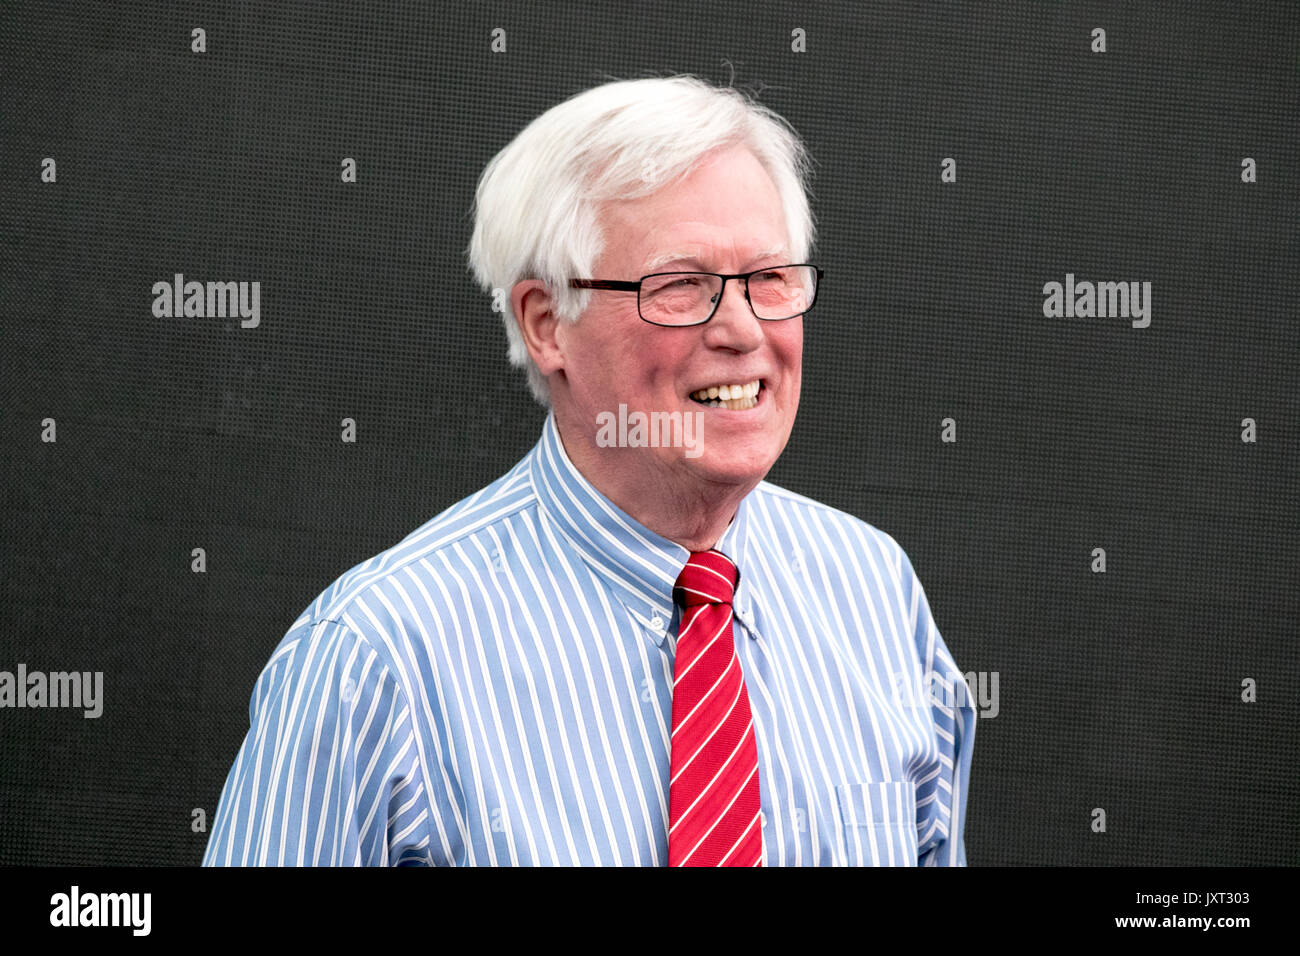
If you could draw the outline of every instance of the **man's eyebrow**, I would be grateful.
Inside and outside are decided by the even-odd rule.
[[[661,270],[664,266],[673,265],[687,266],[700,271],[712,271],[705,267],[701,260],[691,253],[683,252],[670,252],[655,256],[643,264],[644,274],[650,274]],[[789,255],[785,246],[761,252],[751,257],[746,264],[751,266],[756,262],[766,259]]]

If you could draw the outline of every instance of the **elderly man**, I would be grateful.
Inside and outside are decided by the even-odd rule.
[[[339,579],[305,611],[273,654],[252,694],[249,731],[222,794],[204,864],[537,865],[960,865],[975,715],[906,554],[890,536],[855,518],[763,481],[790,436],[800,398],[802,323],[816,303],[821,270],[806,261],[814,233],[804,185],[808,161],[796,135],[773,113],[734,91],[680,77],[605,83],[539,116],[487,166],[479,185],[470,259],[485,290],[507,290],[510,355],[549,412],[538,444],[506,474]]]

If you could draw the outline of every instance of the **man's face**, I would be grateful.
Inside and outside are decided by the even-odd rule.
[[[635,292],[593,291],[588,309],[573,326],[563,322],[557,331],[568,388],[556,404],[600,457],[601,466],[644,477],[644,482],[755,484],[766,475],[786,445],[796,416],[801,384],[802,316],[780,321],[758,320],[743,297],[743,283],[729,279],[716,312],[705,325],[663,328],[640,320]],[[739,273],[791,262],[784,216],[777,188],[749,150],[738,147],[717,151],[681,181],[650,196],[604,203],[600,220],[607,245],[590,278],[634,281],[651,272],[684,271]],[[617,414],[620,403],[632,411],[701,414],[698,453],[692,458],[680,447],[597,447],[598,415]],[[701,405],[690,396],[713,386],[745,386],[761,383],[754,407],[742,410]],[[673,260],[650,264],[668,253]]]

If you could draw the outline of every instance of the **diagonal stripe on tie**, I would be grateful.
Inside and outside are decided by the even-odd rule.
[[[729,814],[731,810],[747,791],[749,779],[756,779],[757,767],[752,769],[752,775],[743,782],[725,806],[723,813],[699,835],[697,840],[694,833],[682,836],[693,847],[686,854],[681,865],[691,865],[690,861],[705,843],[712,838],[714,845],[731,839],[729,834],[743,819],[738,815]],[[719,865],[723,865],[723,861],[732,851],[741,838],[733,839],[726,855],[719,857]]]
[[[689,673],[693,666],[706,654],[712,649],[718,640],[725,636],[732,637],[729,626],[729,619],[718,627],[715,634],[708,638],[708,643],[686,661],[679,656],[678,660],[682,665],[675,667],[674,676],[674,687],[676,688]],[[679,655],[682,639],[679,637]]]
[[[722,730],[726,721],[731,715],[739,713],[743,716],[742,712],[737,709],[737,705],[740,699],[740,694],[744,690],[743,685],[737,684],[735,695],[727,706],[727,713],[718,723],[705,740],[701,742],[700,747],[694,752],[675,770],[670,783],[675,783],[682,773],[689,769],[694,760],[714,739],[718,732]]]
[[[677,579],[674,598],[683,608],[675,653],[669,791],[669,866],[762,866],[761,793],[754,725],[744,678],[736,650],[731,603],[740,571],[725,554],[713,550],[692,553]]]
[[[730,685],[736,683],[734,671],[739,670],[739,665],[733,654],[724,665],[726,669],[709,683],[714,674],[697,669],[698,679],[686,681],[674,688],[675,694],[680,693],[684,698],[697,700],[691,710],[674,720],[673,738],[689,730],[695,733],[695,725],[702,724],[707,730],[707,719],[709,714],[713,712],[708,705],[715,702],[718,697],[725,697]]]
[[[750,739],[746,730],[724,765],[708,781],[703,781],[694,802],[685,808],[670,832],[691,844],[693,834],[710,831],[719,821],[716,817],[725,816],[735,795],[744,789],[751,774],[756,773],[757,768],[747,766],[744,759],[735,759],[744,753],[744,743]],[[721,802],[726,804],[722,811],[711,818],[708,810]],[[697,775],[696,782],[700,782],[702,775]],[[737,818],[732,825],[741,821]]]

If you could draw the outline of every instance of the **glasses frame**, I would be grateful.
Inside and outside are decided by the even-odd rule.
[[[761,321],[770,322],[786,321],[804,315],[814,307],[819,299],[824,270],[811,263],[792,263],[765,267],[741,274],[724,274],[690,270],[677,270],[649,274],[636,281],[618,280],[570,279],[569,285],[573,288],[614,291],[637,291],[637,307],[639,317],[649,324],[667,328],[688,328],[707,323],[713,318],[724,297],[728,280],[742,280],[742,294],[753,315]],[[641,291],[643,282],[647,279],[671,275],[709,275],[721,279],[722,284],[712,309],[705,318],[691,323],[673,324],[655,322],[646,318],[641,310]],[[758,316],[750,297],[748,283],[752,276],[763,272],[792,267],[807,267],[815,270],[816,277],[813,302],[804,312],[779,319],[768,319]]]

